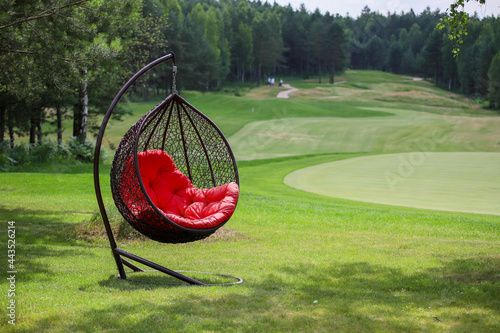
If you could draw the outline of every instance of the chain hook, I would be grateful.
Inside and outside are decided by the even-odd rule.
[[[172,70],[173,74],[172,89],[172,93],[177,93],[176,80],[177,70],[177,66],[175,65],[174,64]]]

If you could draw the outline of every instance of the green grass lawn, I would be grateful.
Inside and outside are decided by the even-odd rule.
[[[351,156],[347,155],[324,155],[314,157],[241,163],[242,194],[236,214],[228,225],[231,236],[219,241],[205,241],[182,245],[164,245],[149,241],[126,242],[124,249],[176,269],[227,273],[243,278],[244,284],[231,287],[175,287],[124,282],[115,278],[116,270],[106,240],[100,239],[89,241],[76,239],[72,229],[76,222],[89,218],[95,210],[89,174],[66,174],[62,183],[59,174],[18,174],[25,182],[1,173],[0,178],[11,190],[2,200],[1,212],[4,219],[16,221],[17,267],[17,331],[185,331],[283,332],[296,331],[424,331],[471,330],[484,331],[493,330],[500,319],[499,288],[500,250],[498,216],[443,212],[369,204],[325,197],[296,190],[283,184],[282,179],[293,170]],[[44,189],[34,194],[45,198],[41,202],[27,195],[34,181]],[[64,196],[57,192],[68,187],[75,187]],[[2,288],[7,288],[5,270],[2,274]],[[26,201],[19,200],[23,193]]]
[[[369,158],[386,153],[405,154],[426,146],[430,152],[498,152],[497,114],[479,109],[470,101],[453,96],[424,83],[376,72],[348,73],[351,82],[365,82],[367,88],[346,83],[333,87],[306,82],[298,93],[285,101],[267,95],[266,87],[257,88],[244,97],[210,94],[192,96],[188,101],[210,115],[229,137],[238,156],[241,191],[237,211],[219,236],[188,244],[171,245],[136,239],[119,239],[119,247],[174,269],[231,274],[243,279],[244,283],[229,287],[194,287],[126,282],[116,278],[117,271],[106,238],[84,238],[75,232],[97,212],[90,166],[56,167],[30,173],[0,173],[0,211],[3,242],[7,247],[7,221],[16,221],[16,326],[8,325],[7,249],[0,274],[0,287],[3,291],[0,330],[8,332],[431,332],[496,332],[500,321],[500,229],[497,215],[430,210],[362,202],[330,197],[300,190],[284,184],[285,177],[295,171],[327,163]],[[266,133],[277,136],[283,131],[282,137],[246,153],[244,142],[252,142]],[[108,166],[102,166],[101,181],[106,202],[111,206]],[[325,136],[324,141],[340,139],[315,146],[304,142],[289,143],[305,136]],[[414,91],[428,91],[432,106],[416,103]],[[110,127],[109,133],[116,139],[133,121]],[[459,103],[451,107],[434,106],[447,98]],[[388,87],[404,90],[397,97]],[[244,158],[253,153],[258,159]]]

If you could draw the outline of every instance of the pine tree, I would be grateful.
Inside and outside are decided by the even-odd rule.
[[[488,71],[489,87],[488,99],[490,103],[490,107],[500,109],[500,52],[495,55]]]

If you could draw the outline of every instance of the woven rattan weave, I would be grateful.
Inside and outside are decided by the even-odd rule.
[[[129,173],[134,179],[128,179],[127,187],[123,187],[124,166],[128,160],[136,158],[138,152],[156,149],[160,149],[168,153],[174,161],[178,169],[190,179],[194,186],[201,188],[210,188],[233,182],[239,182],[234,157],[226,140],[214,123],[180,96],[174,93],[141,118],[124,136],[116,152],[111,171],[111,186],[113,197],[118,209],[127,221],[137,230],[150,238],[161,242],[176,243],[195,241],[209,236],[225,223],[211,229],[199,229],[187,228],[177,225],[166,217],[156,208],[146,192],[140,178],[136,173]],[[131,203],[124,200],[123,196],[137,198],[134,207],[143,206],[140,210],[147,210],[153,208],[157,213],[154,221],[142,220],[130,211]]]

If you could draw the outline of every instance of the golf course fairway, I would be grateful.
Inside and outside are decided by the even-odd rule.
[[[313,166],[295,171],[286,176],[284,180],[285,184],[302,190],[327,196],[374,203],[430,209],[467,212],[500,215],[500,153],[474,152],[451,152],[447,153],[433,152],[414,152],[409,153],[377,155],[360,157]]]

